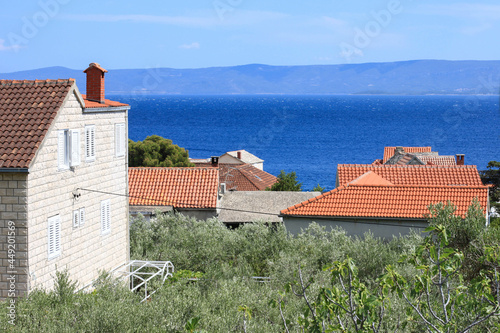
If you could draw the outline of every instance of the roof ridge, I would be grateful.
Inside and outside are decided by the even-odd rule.
[[[288,210],[288,212],[298,208],[306,206],[306,205],[314,202],[338,192],[339,192],[351,186],[350,184],[346,184],[336,188],[325,193],[321,193],[321,194],[315,197],[309,199],[293,206],[285,209],[280,212],[282,214],[286,213]]]
[[[37,79],[33,80],[6,80],[4,79],[0,80],[0,84],[5,86],[12,85],[34,84],[48,84],[69,83],[74,83],[76,80],[73,78],[69,78],[67,79],[49,79],[41,80]]]

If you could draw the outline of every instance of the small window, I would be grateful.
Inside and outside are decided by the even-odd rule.
[[[89,125],[85,126],[85,160],[88,162],[95,161],[96,157],[95,142],[95,125]]]
[[[85,223],[85,208],[83,207],[79,209],[79,226],[83,226]]]
[[[79,221],[80,219],[79,210],[74,210],[73,213],[73,227],[76,228],[80,225],[80,221]]]
[[[52,259],[59,256],[61,253],[61,220],[59,215],[48,218],[48,259]]]
[[[126,152],[126,142],[125,127],[125,123],[115,124],[115,145],[116,157],[120,157],[125,156]]]
[[[111,229],[110,212],[110,199],[105,200],[101,201],[101,234],[104,235],[110,233]]]

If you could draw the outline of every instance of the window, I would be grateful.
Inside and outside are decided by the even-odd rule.
[[[80,134],[79,130],[64,130],[58,130],[58,167],[62,170],[66,170],[72,167],[78,166],[80,163]]]
[[[110,233],[111,229],[110,212],[110,199],[105,200],[101,201],[101,234],[104,235]]]
[[[80,222],[79,223],[80,218],[79,214],[79,210],[74,210],[73,213],[73,227],[76,228],[79,226]]]
[[[83,207],[79,209],[79,226],[83,226],[85,222],[85,208]]]
[[[96,159],[95,144],[95,125],[89,125],[85,126],[85,160],[88,162],[94,161]]]
[[[59,215],[48,218],[48,259],[53,259],[61,254],[61,220]]]
[[[126,150],[126,142],[125,127],[125,123],[115,124],[115,145],[116,157],[118,157],[125,156]]]
[[[73,211],[73,227],[76,228],[83,226],[85,222],[85,207],[84,209],[83,207]]]

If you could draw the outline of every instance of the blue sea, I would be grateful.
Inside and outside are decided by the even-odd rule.
[[[442,155],[465,154],[465,163],[477,165],[480,170],[485,168],[489,160],[500,160],[500,116],[498,96],[380,96],[354,95],[314,96],[264,95],[228,95],[222,96],[116,96],[111,98],[130,104],[129,119],[129,138],[137,142],[153,134],[171,139],[174,143],[189,150],[190,158],[206,158],[234,150],[244,149],[264,160],[264,170],[277,176],[281,170],[295,171],[305,190],[310,190],[318,184],[329,190],[335,188],[336,164],[349,163],[367,164],[382,158],[384,146],[431,146]]]

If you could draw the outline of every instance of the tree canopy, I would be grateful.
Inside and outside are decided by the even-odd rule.
[[[302,182],[300,184],[296,178],[296,173],[294,172],[287,173],[283,170],[282,169],[280,173],[277,177],[277,182],[270,187],[265,190],[276,191],[301,191]]]
[[[487,170],[480,171],[480,175],[481,179],[484,184],[491,184],[494,186],[490,190],[490,201],[492,207],[496,207],[497,211],[500,211],[500,204],[498,203],[500,200],[500,161],[490,161],[487,166]]]
[[[144,141],[139,141],[135,142],[129,139],[129,167],[191,167],[195,165],[189,162],[189,154],[185,149],[173,144],[171,140],[155,135],[147,137]]]

